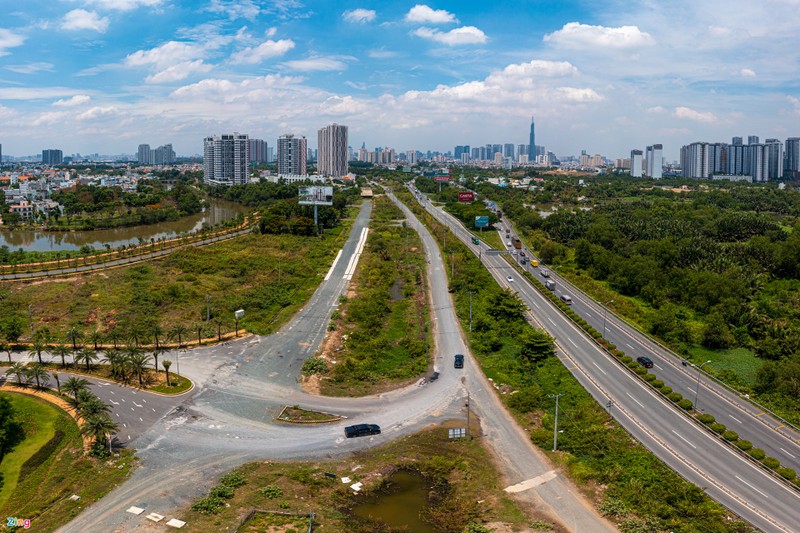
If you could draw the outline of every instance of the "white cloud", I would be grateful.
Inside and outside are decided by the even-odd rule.
[[[163,0],[88,0],[88,4],[97,6],[99,8],[109,10],[127,11],[135,9],[139,7],[154,7],[162,4]]]
[[[184,62],[202,58],[204,54],[204,49],[195,43],[187,42],[170,41],[162,45],[148,50],[140,50],[128,55],[123,63],[128,66],[153,66],[159,69],[165,69],[173,65],[177,62]]]
[[[338,59],[326,57],[313,57],[308,59],[288,61],[283,63],[283,65],[291,69],[301,71],[337,71],[344,70],[347,68],[346,64]]]
[[[75,116],[76,120],[84,121],[96,119],[103,116],[113,114],[117,112],[117,108],[113,106],[95,106]]]
[[[71,96],[76,94],[80,94],[80,91],[73,89],[61,87],[15,87],[13,88],[0,88],[0,100],[28,100],[47,99]]]
[[[636,26],[608,27],[582,24],[577,22],[571,22],[566,24],[559,30],[544,36],[543,40],[562,48],[573,49],[595,49],[599,48],[618,49],[636,48],[655,44],[655,40],[650,34],[643,32]]]
[[[717,120],[717,118],[712,112],[700,112],[690,108],[680,106],[682,107],[675,107],[674,116],[681,119],[686,119],[701,122],[713,122]]]
[[[21,46],[27,38],[19,34],[15,33],[8,29],[0,28],[0,56],[4,56],[9,54],[8,49]]]
[[[405,16],[405,21],[415,23],[429,23],[434,24],[453,23],[457,23],[458,20],[455,15],[445,10],[435,10],[426,5],[416,4]]]
[[[667,109],[661,106],[653,106],[655,107],[650,107],[646,109],[646,112],[658,114],[662,114],[668,111],[667,110]]]
[[[792,104],[795,113],[800,115],[800,98],[795,97],[791,95],[787,96],[788,101]]]
[[[71,31],[90,30],[105,34],[109,25],[109,19],[106,17],[100,17],[95,11],[88,11],[81,9],[75,9],[66,14],[61,24],[62,29]]]
[[[742,68],[740,71],[740,75],[743,77],[756,77],[756,72],[749,68]]]
[[[419,28],[412,33],[417,36],[451,46],[470,44],[484,44],[489,40],[484,32],[473,26],[465,26],[445,32],[425,27]]]
[[[24,65],[9,65],[5,67],[7,70],[18,73],[23,74],[32,74],[37,72],[44,71],[52,72],[54,66],[52,63],[44,62],[35,62]]]
[[[295,43],[290,39],[282,39],[277,41],[268,40],[255,47],[249,47],[232,54],[231,58],[231,62],[235,64],[257,64],[268,58],[280,56],[284,54],[295,47]]]
[[[395,52],[386,50],[382,48],[376,50],[372,50],[368,52],[368,57],[375,59],[387,59],[396,57],[399,55]]]
[[[275,36],[277,32],[277,28],[275,27],[270,27],[265,33],[265,34],[267,37],[271,37]]]
[[[203,60],[193,60],[179,63],[171,66],[145,78],[145,82],[153,84],[166,83],[171,83],[182,80],[195,73],[206,73],[214,67],[203,62]]]
[[[81,94],[68,99],[61,99],[56,101],[51,105],[58,107],[72,107],[82,105],[90,101],[91,97],[89,95]]]
[[[260,6],[252,0],[213,0],[207,10],[208,12],[225,14],[232,20],[243,18],[254,21],[261,12]]]
[[[355,9],[343,12],[342,16],[345,21],[353,23],[368,23],[374,21],[376,17],[376,11],[360,8]]]

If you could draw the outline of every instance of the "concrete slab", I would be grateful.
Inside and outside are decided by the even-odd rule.
[[[146,518],[154,522],[159,522],[164,519],[164,516],[160,515],[156,513],[152,513],[148,515],[147,514]]]
[[[187,524],[183,521],[174,518],[169,520],[166,524],[168,526],[177,528],[181,528]]]
[[[508,493],[518,493],[535,487],[543,484],[557,477],[558,473],[554,469],[538,476],[505,488],[504,491]]]
[[[126,512],[137,515],[137,516],[141,514],[144,510],[144,509],[135,506],[131,506],[130,508],[126,510]]]

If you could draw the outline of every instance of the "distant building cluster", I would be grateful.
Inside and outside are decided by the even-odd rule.
[[[508,168],[515,164],[521,165],[532,164],[543,166],[549,166],[559,164],[558,158],[551,152],[547,152],[544,146],[537,145],[535,135],[535,118],[532,116],[527,144],[515,144],[511,143],[497,144],[487,144],[475,147],[468,145],[456,145],[451,159],[457,164],[484,164]]]
[[[149,144],[139,144],[137,152],[137,160],[139,164],[156,165],[165,165],[174,164],[176,160],[176,155],[171,144],[166,144],[155,149],[151,149]]]
[[[742,137],[733,137],[731,143],[694,142],[681,148],[680,157],[681,168],[684,176],[694,178],[716,178],[720,179],[739,178],[754,182],[763,182],[787,177],[796,179],[800,174],[800,168],[797,163],[800,150],[800,137],[791,137],[786,139],[785,148],[779,139],[766,139],[764,143],[759,142],[759,137],[750,135],[748,139],[748,143],[744,145]]]

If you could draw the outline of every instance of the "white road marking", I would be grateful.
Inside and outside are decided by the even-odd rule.
[[[135,411],[135,408],[131,407],[131,410],[134,411]]]
[[[568,337],[568,341],[575,347],[577,348],[578,347],[577,345],[572,339]]]
[[[598,366],[596,362],[592,361],[592,363],[599,371],[605,375],[607,375],[607,373]]]
[[[140,416],[139,418],[140,422],[143,422],[143,420]]]
[[[689,441],[681,435],[674,430],[671,431],[682,440],[691,446],[696,449],[696,446]]]
[[[112,401],[114,400],[109,400],[112,404],[116,405],[120,405],[120,403],[118,402]]]
[[[548,321],[555,327],[556,325],[554,321],[549,317],[547,317]]]
[[[741,424],[742,422],[738,419],[732,415],[729,414],[730,419],[731,418],[738,423]]]
[[[793,458],[796,458],[795,455],[794,455],[783,448],[779,448],[779,449],[788,455]]]
[[[155,411],[155,409],[153,408],[151,408],[154,413]]]
[[[128,440],[132,439],[131,438],[130,435],[127,436]]]
[[[768,498],[768,495],[761,491],[757,489],[753,486],[745,481],[737,475],[735,477],[740,481],[766,498]]]
[[[142,408],[144,406],[139,404],[138,405],[135,401],[133,402],[136,407]]]
[[[626,346],[628,346],[628,348],[633,349],[635,348],[631,345],[632,344],[626,343]]]
[[[586,316],[591,318],[592,316],[590,313],[586,312],[585,311]]]
[[[654,364],[655,368],[660,369],[658,370],[663,370],[663,368],[657,364]]]
[[[643,408],[646,407],[629,393],[626,392],[626,396],[627,395],[636,403],[641,407]]]
[[[123,398],[121,398],[121,401],[123,402],[127,401]]]

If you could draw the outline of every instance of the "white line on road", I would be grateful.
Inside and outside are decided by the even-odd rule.
[[[749,483],[748,483],[741,478],[737,475],[735,477],[740,481],[766,498],[768,498],[768,495],[763,492],[759,490]]]
[[[586,316],[590,318],[593,316],[589,313],[587,312],[586,312],[585,311]]]
[[[596,362],[592,361],[592,363],[599,371],[605,375],[607,375],[607,373],[598,366]]]
[[[656,364],[654,365],[655,367],[656,368],[660,370],[662,370],[664,369],[660,366]]]
[[[136,407],[142,408],[144,406],[139,404],[138,405],[135,401],[133,402]]]
[[[796,458],[795,455],[794,455],[783,448],[779,448],[779,449],[788,455],[793,458]]]
[[[689,441],[681,435],[674,430],[671,431],[682,440],[691,446],[696,449],[696,446]]]
[[[134,411],[135,411],[135,408],[131,407],[131,410]]]
[[[109,400],[112,404],[116,405],[120,405],[120,403],[118,402],[113,401],[115,400]]]
[[[324,281],[328,281],[341,256],[344,249],[340,249],[334,260],[333,264],[332,265],[324,278]]]
[[[730,419],[731,418],[738,423],[741,424],[742,422],[738,419],[732,415],[729,414]]]
[[[626,392],[626,396],[627,395],[636,403],[641,407],[644,408],[644,405],[635,398],[629,393]]]
[[[155,411],[155,409],[153,408],[151,408],[154,413]]]
[[[143,420],[140,416],[139,418],[140,422],[143,422]]]
[[[555,327],[556,325],[554,321],[549,317],[547,317],[548,321]]]
[[[568,336],[568,341],[576,348],[578,347],[576,343],[570,338]]]
[[[632,344],[626,343],[626,346],[628,346],[628,348],[633,349],[635,348],[631,345]]]

